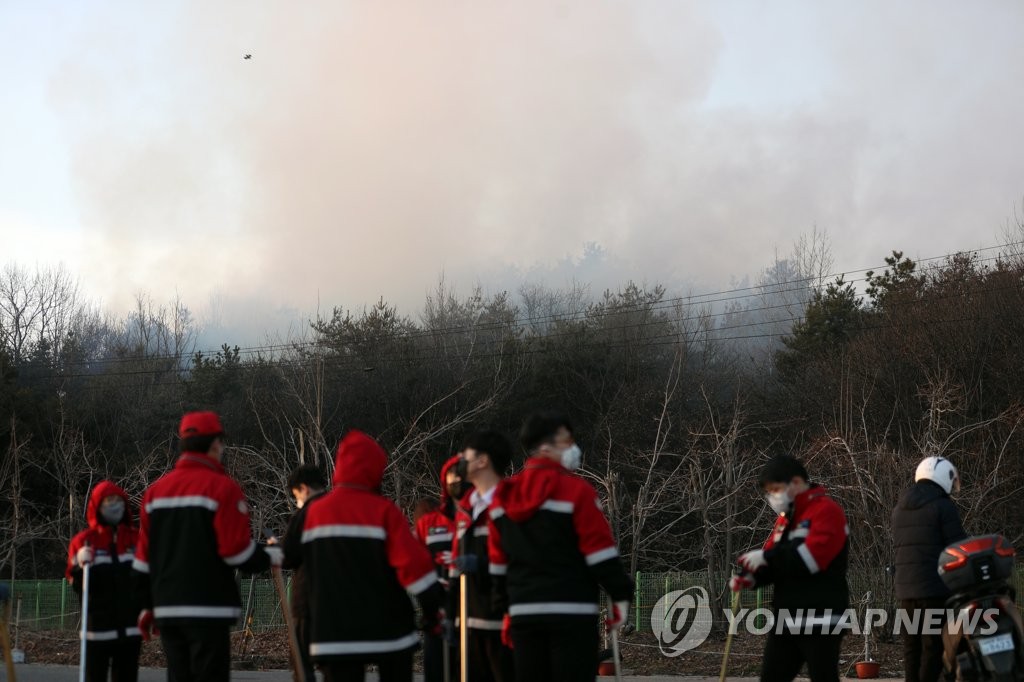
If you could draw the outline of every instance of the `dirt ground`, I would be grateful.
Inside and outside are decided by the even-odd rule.
[[[630,674],[641,675],[672,675],[717,677],[720,672],[725,645],[725,636],[713,634],[699,647],[673,658],[664,656],[659,649],[655,637],[649,632],[639,633],[635,632],[622,638],[621,649],[624,669]],[[742,632],[733,637],[727,671],[729,677],[757,677],[760,672],[764,638]],[[880,678],[893,677],[902,678],[902,646],[898,641],[893,643],[871,643],[871,657],[880,663]],[[863,659],[864,641],[861,637],[849,637],[844,639],[840,661],[841,674],[845,677],[857,677],[852,665]]]
[[[674,658],[663,656],[652,633],[634,633],[622,637],[621,650],[624,671],[633,675],[675,675],[715,677],[719,674],[726,638],[714,634],[700,647]],[[284,669],[288,667],[288,644],[284,630],[272,630],[243,637],[242,632],[232,633],[233,668],[241,670],[263,670]],[[21,633],[19,645],[25,652],[27,662],[34,663],[77,665],[79,650],[78,634],[63,632],[25,632]],[[729,677],[756,677],[760,670],[761,654],[764,644],[764,638],[741,632],[734,637],[728,667]],[[902,677],[902,647],[898,642],[888,643],[872,643],[872,657],[881,664],[880,677]],[[841,669],[845,677],[854,677],[853,664],[863,658],[863,638],[849,637],[844,642]],[[144,643],[140,664],[147,667],[164,667],[164,660],[159,641]]]

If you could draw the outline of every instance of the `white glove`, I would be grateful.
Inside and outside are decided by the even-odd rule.
[[[82,567],[93,562],[94,556],[93,549],[87,545],[79,549],[76,556],[76,560],[79,566]]]
[[[278,567],[282,565],[284,557],[283,551],[280,547],[274,546],[267,546],[263,548],[269,558],[271,566]]]
[[[738,592],[744,589],[749,589],[755,586],[754,580],[748,574],[739,574],[731,577],[729,584],[729,589],[734,592]]]
[[[606,623],[607,630],[610,632],[618,630],[626,623],[628,616],[628,612],[630,603],[627,599],[623,601],[618,601],[613,603],[612,608]]]
[[[764,550],[755,550],[746,553],[740,556],[737,561],[748,573],[755,573],[761,568],[767,565],[764,555]]]

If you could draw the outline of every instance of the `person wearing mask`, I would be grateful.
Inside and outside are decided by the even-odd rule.
[[[959,492],[960,480],[956,467],[947,459],[931,455],[923,459],[916,468],[913,485],[905,490],[892,513],[891,524],[895,558],[895,594],[902,608],[911,613],[927,609],[945,615],[945,601],[951,595],[937,571],[938,560],[945,547],[967,537],[957,508],[950,496]],[[943,635],[914,632],[908,627],[902,634],[904,649],[904,670],[906,682],[936,682],[942,673]]]
[[[490,510],[488,538],[489,566],[499,607],[508,604],[503,637],[513,648],[516,679],[522,682],[570,682],[594,679],[598,664],[600,587],[611,596],[613,604],[607,626],[616,630],[626,622],[632,587],[594,487],[574,473],[582,460],[570,421],[558,413],[538,413],[526,418],[519,437],[528,457],[522,471],[498,484]]]
[[[778,516],[769,537],[761,548],[743,553],[737,561],[744,571],[730,580],[730,589],[736,591],[770,584],[774,586],[773,609],[776,625],[767,635],[760,679],[764,682],[791,682],[806,663],[808,676],[814,682],[838,682],[841,633],[835,632],[844,611],[850,605],[847,578],[848,554],[848,530],[845,513],[821,485],[811,483],[807,471],[799,460],[785,454],[771,459],[761,471],[759,482],[768,504]]]
[[[327,487],[326,477],[320,469],[312,465],[304,464],[292,471],[287,482],[287,486],[296,503],[297,510],[291,519],[283,541],[284,558],[282,569],[292,569],[290,604],[305,680],[312,682],[316,679],[313,665],[309,653],[309,620],[310,616],[307,581],[305,570],[301,567],[302,534],[306,516],[311,505],[325,494]]]
[[[279,548],[258,546],[251,537],[249,508],[240,485],[227,474],[222,463],[225,450],[225,435],[217,413],[200,411],[184,414],[179,426],[179,457],[173,469],[155,482],[143,493],[139,541],[133,565],[138,598],[143,608],[137,620],[144,639],[159,633],[167,662],[168,678],[174,680],[228,680],[230,676],[230,629],[243,613],[234,571],[254,573],[266,570],[270,564],[281,565],[283,554]]]
[[[467,626],[468,640],[467,660],[469,678],[475,682],[510,682],[514,681],[513,653],[501,640],[504,610],[496,607],[493,598],[488,556],[489,510],[496,488],[510,467],[512,456],[511,445],[503,435],[494,431],[480,431],[470,436],[464,446],[458,468],[460,478],[473,486],[473,490],[459,501],[456,518],[456,538],[452,546],[453,576],[466,575]],[[453,581],[450,588],[455,598],[450,600],[452,617],[458,617],[459,583]]]
[[[109,673],[116,682],[134,682],[138,677],[138,663],[141,644],[141,633],[137,626],[139,609],[130,587],[137,533],[129,499],[125,491],[111,481],[103,480],[92,489],[86,508],[88,527],[74,536],[69,546],[66,576],[76,593],[82,596],[84,567],[90,565],[86,644],[86,677],[91,682],[106,682]]]
[[[430,554],[413,536],[406,517],[396,505],[379,493],[388,456],[376,441],[360,431],[351,431],[339,442],[332,490],[309,506],[301,536],[302,549],[299,564],[306,571],[310,609],[310,656],[333,682],[362,681],[366,665],[377,664],[381,682],[412,682],[412,656],[419,643],[411,595],[417,600],[423,613],[422,628],[426,631],[441,632],[443,595]]]
[[[456,455],[448,459],[440,469],[441,496],[439,504],[432,510],[422,514],[415,521],[415,535],[430,553],[442,586],[445,590],[449,589],[448,579],[451,562],[451,549],[455,531],[456,502],[465,494],[468,484],[459,477],[457,470],[460,456]],[[443,682],[451,682],[457,669],[456,661],[457,649],[446,642],[444,635],[425,632],[423,660],[425,682],[441,682],[444,677],[444,649],[448,645],[449,669],[449,679]]]

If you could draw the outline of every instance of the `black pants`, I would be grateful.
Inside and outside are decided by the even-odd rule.
[[[109,672],[112,682],[136,682],[138,677],[138,663],[141,644],[141,637],[135,636],[106,641],[87,641],[86,646],[86,677],[89,682],[107,682]]]
[[[774,630],[767,635],[760,682],[790,682],[798,675],[805,662],[807,666],[807,674],[812,682],[839,682],[838,668],[842,635],[810,634],[792,634],[785,631],[778,635]]]
[[[212,625],[160,626],[161,639],[167,662],[168,682],[227,682],[230,677],[230,638],[228,625]]]
[[[389,654],[371,658],[354,658],[350,660],[325,662],[320,664],[321,669],[324,673],[325,680],[329,682],[363,682],[365,678],[365,667],[369,664],[377,664],[380,682],[413,682],[413,660],[412,651],[393,654]]]
[[[904,649],[904,674],[906,682],[937,682],[942,674],[943,668],[943,642],[941,634],[911,634],[905,631],[902,634]],[[901,600],[901,607],[909,612],[921,609],[945,609],[945,598],[934,598]],[[925,622],[924,614],[921,614],[919,623]],[[915,622],[911,615],[910,622]]]
[[[314,667],[309,652],[310,637],[309,622],[306,618],[295,615],[293,615],[296,632],[296,637],[301,661],[300,662],[304,672],[304,679],[308,682],[316,682]]]
[[[425,633],[423,637],[423,656],[424,678],[425,682],[452,682],[459,679],[459,665],[457,640],[454,646],[448,643],[443,635],[436,635]],[[449,680],[443,680],[444,656],[444,650],[447,645],[449,652]]]
[[[513,651],[502,644],[500,631],[483,630],[470,628],[468,632],[468,665],[469,677],[472,682],[514,682],[514,669]]]
[[[593,682],[596,675],[598,662],[598,618],[589,616],[565,618],[557,621],[521,623],[513,622],[511,631],[514,647],[514,657],[515,679],[519,682]]]

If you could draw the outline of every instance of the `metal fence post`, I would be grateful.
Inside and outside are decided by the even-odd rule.
[[[65,619],[67,595],[67,580],[61,580],[60,614],[59,622],[61,630],[65,628]]]
[[[639,610],[641,607],[641,587],[640,583],[641,579],[641,574],[638,570],[636,573],[634,603],[635,605],[633,610],[636,621],[636,630],[639,631],[641,621],[639,615]]]

